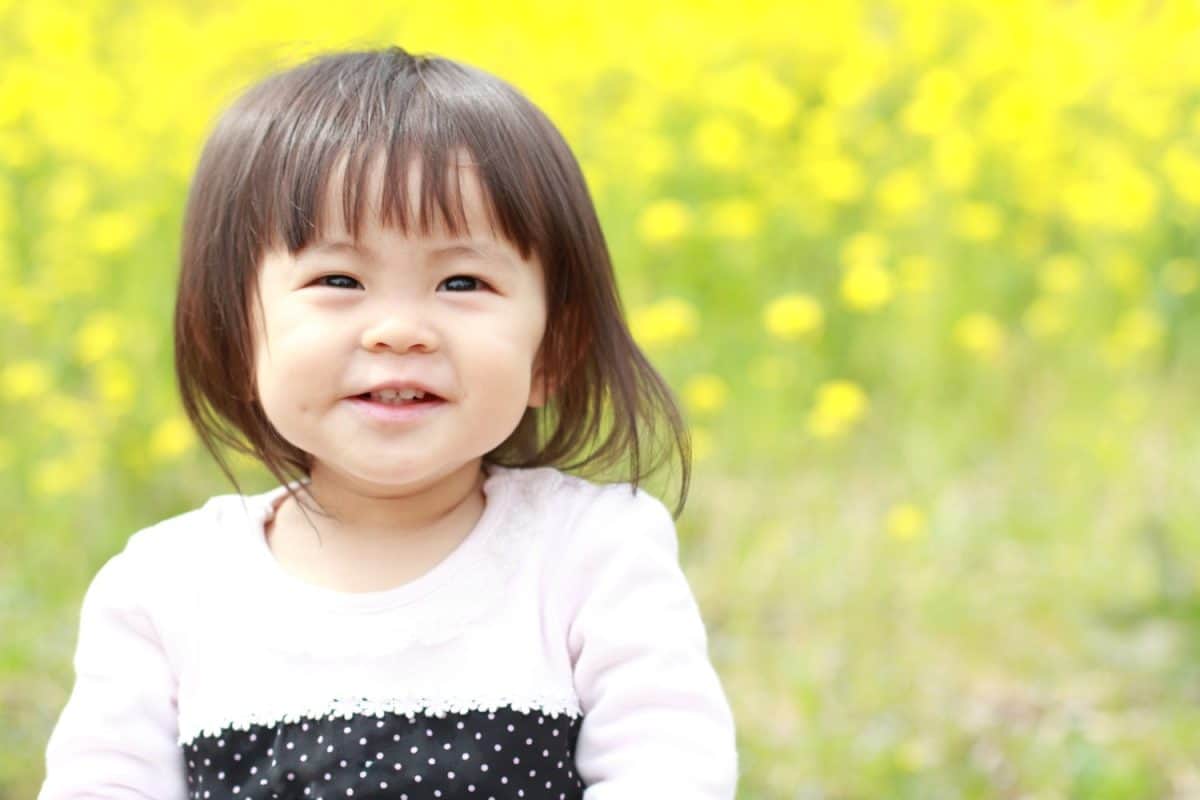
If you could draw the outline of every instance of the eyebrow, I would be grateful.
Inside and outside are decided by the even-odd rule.
[[[515,266],[511,255],[503,248],[488,240],[476,239],[461,239],[441,243],[427,250],[434,256],[456,255],[465,253],[491,257],[508,266]],[[308,253],[336,253],[343,252],[366,257],[370,260],[378,260],[377,253],[366,245],[348,240],[339,239],[314,243],[303,249]]]

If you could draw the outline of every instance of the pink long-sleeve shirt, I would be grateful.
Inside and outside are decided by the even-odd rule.
[[[487,505],[477,525],[451,554],[418,579],[382,592],[343,593],[310,585],[286,573],[274,559],[262,531],[286,488],[250,496],[218,495],[199,508],[138,532],[97,574],[84,599],[75,661],[76,683],[47,747],[47,776],[38,800],[145,798],[160,800],[235,798],[482,798],[629,800],[636,798],[733,798],[738,775],[732,711],[707,653],[706,629],[678,559],[678,543],[671,516],[659,500],[626,484],[599,485],[548,468],[516,470],[490,466],[484,488]]]

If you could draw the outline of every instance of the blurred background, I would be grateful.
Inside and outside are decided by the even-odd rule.
[[[739,719],[742,798],[1200,798],[1200,516],[1192,487],[1200,468],[1200,276],[1195,219],[1200,205],[1200,10],[1194,2],[995,0],[576,4],[545,1],[343,3],[96,0],[40,3],[0,0],[0,500],[0,798],[33,798],[42,777],[42,748],[69,690],[79,604],[90,577],[138,529],[233,490],[189,432],[172,383],[170,330],[180,222],[189,174],[217,113],[262,75],[328,49],[393,44],[467,61],[513,81],[559,124],[585,167],[612,248],[634,333],[684,401],[698,456],[690,502],[680,521],[683,561],[709,626],[711,652]],[[275,485],[263,469],[236,461],[250,491]]]

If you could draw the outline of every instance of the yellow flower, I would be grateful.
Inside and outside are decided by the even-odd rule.
[[[1154,311],[1142,308],[1128,310],[1122,315],[1107,341],[1107,352],[1111,360],[1118,363],[1124,362],[1139,354],[1156,348],[1165,336],[1165,325],[1162,320]]]
[[[762,215],[758,206],[745,199],[729,199],[716,204],[711,210],[711,223],[713,232],[719,236],[737,240],[743,240],[751,237],[758,233],[762,226]]]
[[[1117,89],[1109,94],[1108,105],[1115,117],[1126,127],[1150,141],[1156,142],[1162,139],[1172,125],[1174,113],[1173,103],[1165,97],[1146,92],[1140,88],[1136,89],[1127,82],[1122,82]]]
[[[632,334],[639,344],[646,346],[669,344],[685,340],[694,336],[698,328],[699,314],[695,307],[686,301],[679,298],[670,297],[662,299],[656,303],[633,310],[630,315],[630,326]]]
[[[94,295],[104,271],[98,268],[93,254],[86,249],[78,247],[78,236],[71,230],[77,226],[65,224],[61,226],[50,225],[42,227],[36,244],[41,275],[45,280],[45,284],[53,293],[53,301],[58,304],[71,295]]]
[[[1032,135],[1042,133],[1047,124],[1048,110],[1043,107],[1035,88],[1027,83],[1011,82],[993,95],[982,116],[982,131],[993,141],[1004,144],[1019,141],[1037,141]]]
[[[849,238],[840,250],[841,264],[846,267],[852,267],[860,264],[881,265],[887,256],[887,244],[883,237],[875,233],[867,231],[855,234]]]
[[[43,395],[49,390],[52,382],[51,372],[43,362],[32,360],[25,360],[15,362],[6,366],[0,376],[0,387],[6,400],[21,400]]]
[[[1106,199],[1107,223],[1110,227],[1127,232],[1142,231],[1155,220],[1159,207],[1159,191],[1152,175],[1130,163],[1123,163],[1109,183]]]
[[[1072,178],[1064,180],[1059,197],[1059,201],[1063,212],[1070,222],[1079,227],[1087,227],[1097,224],[1102,220],[1104,212],[1103,194],[1105,189],[1098,181],[1087,179]]]
[[[956,323],[954,330],[954,338],[962,348],[975,355],[990,359],[998,355],[1004,345],[1005,335],[1002,326],[990,315],[978,311],[965,316]]]
[[[98,437],[87,440],[78,440],[70,452],[45,459],[33,466],[30,476],[31,489],[36,494],[49,497],[56,497],[78,492],[94,481],[103,457],[103,449]]]
[[[858,200],[862,195],[867,181],[862,169],[856,161],[838,154],[832,154],[827,157],[813,157],[808,164],[808,169],[812,186],[819,196],[832,203],[846,203]]]
[[[711,118],[702,122],[697,128],[693,136],[692,145],[699,159],[704,165],[718,169],[734,169],[744,162],[745,147],[741,131],[729,120],[722,118]]]
[[[977,148],[972,138],[958,131],[951,131],[940,136],[934,141],[932,157],[934,172],[938,179],[944,187],[956,190],[966,189],[974,177],[978,160]]]
[[[1163,171],[1171,188],[1178,197],[1190,206],[1200,206],[1200,159],[1180,145],[1173,145],[1167,151],[1162,160]]]
[[[78,490],[84,485],[86,477],[79,464],[68,458],[49,458],[35,465],[31,478],[32,487],[35,494],[46,497],[59,497]]]
[[[35,84],[37,79],[33,65],[16,59],[10,59],[6,67],[6,80],[0,84],[0,130],[11,128],[16,121],[37,101]]]
[[[1113,146],[1094,148],[1088,166],[1078,174],[1065,180],[1060,193],[1060,205],[1070,221],[1081,227],[1094,226],[1129,232],[1140,231],[1153,221],[1159,205],[1159,192],[1151,176],[1139,167],[1128,154]]]
[[[956,220],[957,231],[965,239],[976,242],[989,242],[995,240],[1000,232],[1002,224],[1000,214],[994,206],[984,203],[969,203],[959,210]]]
[[[728,398],[729,390],[725,381],[719,376],[712,374],[700,374],[692,377],[688,380],[683,389],[683,398],[687,406],[694,411],[700,413],[709,413],[718,411],[723,408]]]
[[[92,196],[92,188],[89,178],[83,173],[76,171],[69,171],[55,177],[48,189],[46,200],[46,209],[50,217],[59,222],[66,222],[79,216],[87,206]]]
[[[131,407],[136,391],[136,385],[131,370],[124,362],[113,360],[105,360],[98,363],[95,368],[95,382],[99,396],[114,416],[124,413]]]
[[[925,194],[920,177],[916,170],[906,168],[894,171],[883,178],[877,190],[877,200],[881,209],[886,213],[895,217],[901,217],[916,211],[924,204]]]
[[[33,137],[18,131],[7,131],[0,127],[0,165],[16,170],[26,167],[34,161],[38,154],[38,146]],[[0,115],[4,107],[0,104]]]
[[[52,296],[52,287],[39,286],[27,288],[16,284],[10,288],[4,302],[3,311],[15,322],[28,328],[34,328],[44,323],[54,300]]]
[[[136,238],[139,232],[139,224],[137,219],[132,213],[121,211],[113,211],[96,215],[88,224],[87,239],[93,251],[100,254],[110,254],[126,249]]]
[[[890,273],[883,267],[865,262],[846,269],[841,284],[841,295],[847,306],[857,311],[870,312],[877,310],[887,304],[894,294],[894,282]]]
[[[689,230],[691,222],[691,211],[679,201],[671,199],[663,199],[653,203],[643,210],[638,222],[638,229],[643,239],[651,244],[677,241]]]
[[[945,129],[952,120],[959,104],[966,93],[966,86],[962,78],[954,71],[944,68],[935,68],[922,77],[917,86],[914,98],[903,111],[901,117],[903,123],[910,132],[925,135],[932,135]]]
[[[75,341],[77,359],[84,364],[90,364],[100,360],[114,351],[120,340],[119,320],[114,314],[107,312],[98,312],[90,316],[76,334]]]
[[[91,403],[76,397],[56,392],[49,392],[39,400],[33,410],[39,423],[45,426],[59,429],[78,439],[98,436],[102,434],[94,409]]]
[[[655,177],[669,170],[676,163],[675,151],[670,142],[661,136],[649,135],[638,137],[635,149],[633,151],[632,165],[638,174],[645,177]]]
[[[1200,265],[1193,259],[1176,258],[1169,261],[1164,265],[1162,273],[1162,282],[1167,291],[1177,295],[1186,295],[1195,291],[1200,284]]]
[[[764,323],[771,336],[784,340],[794,340],[821,330],[823,323],[824,313],[818,301],[809,295],[800,293],[795,293],[782,296],[769,303],[764,312]]]
[[[827,107],[816,107],[804,117],[806,125],[802,135],[801,146],[804,156],[810,156],[815,153],[836,152],[841,138],[841,128],[837,111]]]
[[[847,58],[826,73],[826,81],[825,92],[831,104],[848,108],[857,105],[885,82],[883,64],[880,58],[862,58],[859,52]]]
[[[762,128],[769,130],[779,130],[788,124],[795,116],[797,103],[792,91],[785,85],[762,63],[752,62],[735,67],[718,74],[709,81],[706,94],[726,107],[738,110],[753,118]]]
[[[1052,294],[1065,295],[1075,293],[1082,285],[1084,268],[1083,262],[1076,256],[1068,254],[1058,254],[1048,258],[1039,274],[1039,281],[1043,289]]]
[[[867,397],[861,388],[855,383],[843,379],[823,383],[818,389],[815,404],[808,417],[808,429],[815,436],[822,438],[830,438],[843,435],[865,415],[868,405]]]
[[[157,426],[151,435],[149,446],[149,454],[155,461],[169,461],[177,458],[189,450],[195,444],[195,435],[187,419],[177,415],[166,419]]]
[[[886,521],[886,529],[888,534],[894,538],[902,540],[912,539],[926,532],[926,516],[917,506],[907,503],[901,503],[892,507],[887,514]]]
[[[52,7],[43,7],[32,11],[24,17],[24,33],[31,50],[38,55],[72,59],[77,59],[87,54],[93,46],[94,33],[87,23],[86,18],[70,14],[66,10]]]
[[[1146,284],[1146,271],[1144,265],[1127,252],[1117,252],[1108,259],[1104,268],[1104,277],[1111,286],[1127,294],[1132,295],[1138,294]]]

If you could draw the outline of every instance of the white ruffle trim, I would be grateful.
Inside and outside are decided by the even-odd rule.
[[[465,714],[471,712],[495,712],[503,708],[523,713],[539,713],[554,717],[561,715],[578,717],[582,715],[577,699],[572,695],[547,695],[540,697],[459,698],[415,696],[384,698],[339,698],[299,707],[259,709],[225,720],[180,718],[178,744],[184,746],[203,736],[217,736],[228,729],[245,731],[255,726],[273,727],[278,725],[325,718],[343,718],[348,720],[356,716],[383,717],[386,713],[414,718],[418,716],[444,717],[450,714]]]

